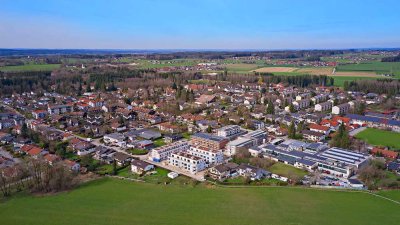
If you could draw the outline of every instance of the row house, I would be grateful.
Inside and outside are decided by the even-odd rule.
[[[330,130],[330,128],[329,127],[316,124],[310,124],[309,128],[311,132],[312,131],[321,133],[325,135],[329,134]]]
[[[314,106],[314,111],[323,112],[328,111],[332,109],[332,105],[333,105],[331,101],[329,101],[325,102],[319,103]]]
[[[347,113],[350,110],[351,106],[349,103],[345,103],[343,104],[342,104],[335,106],[332,107],[332,114],[339,115]]]
[[[41,119],[45,118],[48,114],[48,111],[44,110],[36,110],[32,112],[32,116],[36,119]]]
[[[350,119],[352,123],[362,125],[366,124],[369,127],[383,128],[384,129],[388,128],[396,132],[400,132],[400,121],[396,120],[381,118],[369,116],[365,116],[353,114],[348,114],[345,116]]]
[[[310,100],[308,99],[301,99],[303,100],[299,100],[295,101],[292,103],[295,109],[298,110],[304,109],[309,107],[310,105]],[[289,107],[286,107],[285,110],[288,111],[289,111]]]
[[[313,105],[324,102],[328,100],[329,95],[325,94],[319,94],[321,95],[317,95],[311,98],[311,101],[315,104]]]
[[[303,138],[310,141],[317,142],[321,141],[325,139],[325,134],[322,134],[324,133],[308,130],[303,130],[302,132]]]
[[[50,106],[49,104],[48,108],[48,112],[50,115],[57,114],[61,114],[66,113],[73,112],[73,106],[71,105],[56,105]]]

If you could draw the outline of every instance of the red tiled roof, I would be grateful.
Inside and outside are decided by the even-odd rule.
[[[28,154],[33,156],[36,155],[40,154],[40,153],[44,150],[38,147],[34,147],[28,151]]]
[[[54,162],[60,160],[60,157],[56,155],[52,154],[46,154],[44,157],[45,160],[49,162]]]
[[[373,148],[371,151],[372,154],[376,154],[380,153],[385,157],[390,158],[394,158],[394,159],[398,157],[398,153],[394,151],[387,150],[378,148]]]
[[[311,124],[310,127],[310,129],[312,129],[324,131],[328,131],[329,129],[329,127],[323,126],[316,124]]]
[[[27,153],[27,152],[33,148],[35,147],[31,145],[23,145],[21,148],[22,151]]]

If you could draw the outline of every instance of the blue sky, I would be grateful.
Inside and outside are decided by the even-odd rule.
[[[90,48],[113,49],[304,49],[386,47],[400,47],[400,1],[394,0],[249,0],[111,0],[0,0],[0,48]]]

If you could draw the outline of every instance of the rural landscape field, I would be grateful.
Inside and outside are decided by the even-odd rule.
[[[274,187],[270,188],[255,187],[251,188],[225,188],[201,186],[169,186],[137,183],[110,179],[102,179],[84,185],[76,190],[51,196],[27,196],[21,195],[0,204],[0,215],[3,224],[58,224],[62,225],[101,224],[169,224],[173,225],[184,224],[209,224],[211,220],[213,224],[241,224],[245,225],[258,224],[323,224],[376,224],[376,220],[383,224],[388,225],[397,224],[400,219],[400,205],[391,202],[365,193],[353,192]],[[280,216],[283,212],[285,216]],[[23,212],[23,216],[19,215]]]
[[[333,1],[255,0],[141,0],[85,1],[13,0],[0,2],[0,225],[292,225],[400,225],[400,0],[337,0]]]

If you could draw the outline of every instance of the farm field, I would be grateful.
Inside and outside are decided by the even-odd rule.
[[[364,77],[374,77],[378,78],[382,76],[378,76],[375,72],[351,71],[345,71],[347,72],[339,71],[335,71],[335,73],[333,73],[333,67],[308,67],[304,68],[290,67],[264,67],[253,71],[258,72],[280,73],[287,73],[284,75],[292,75],[291,73],[293,73],[293,75],[302,74],[319,75],[324,75],[336,77],[337,76],[343,76]]]
[[[135,64],[131,64],[134,65],[135,65],[139,68],[146,69],[154,69],[166,67],[170,67],[177,66],[175,67],[182,66],[192,66],[196,65],[201,62],[200,60],[184,59],[175,59],[173,60],[159,60],[158,63],[154,63],[148,60],[136,60],[131,62]],[[126,59],[125,62],[129,62],[129,59]]]
[[[343,87],[344,86],[344,82],[347,81],[349,82],[359,80],[373,80],[378,78],[370,77],[366,77],[356,76],[358,77],[350,76],[333,76],[334,80],[334,85],[339,87]]]
[[[23,71],[51,71],[60,67],[60,64],[25,64],[27,65],[15,66],[8,66],[0,67],[0,71],[6,72]]]
[[[0,215],[2,224],[38,224],[42,225],[51,224],[67,225],[94,224],[189,224],[244,224],[248,225],[257,224],[305,224],[309,225],[318,224],[332,225],[337,224],[380,224],[391,225],[397,224],[400,219],[400,205],[365,193],[324,190],[316,190],[297,188],[261,188],[257,187],[243,188],[227,188],[196,186],[159,185],[118,180],[108,178],[90,182],[73,191],[51,196],[36,197],[23,195],[17,196],[0,203]]]
[[[393,132],[389,131],[387,131],[371,128],[367,128],[367,129],[357,134],[356,137],[357,138],[361,139],[372,145],[379,146],[386,146],[391,148],[394,149],[400,150],[400,133]]]
[[[258,66],[259,65],[255,64],[238,63],[234,64],[226,64],[224,65],[228,71],[235,72],[248,72],[252,70],[254,70],[258,68]]]
[[[263,72],[267,73],[280,72],[293,72],[297,70],[299,68],[293,67],[265,67],[263,68],[262,68],[254,70],[255,72],[259,72],[263,73]]]
[[[387,62],[374,61],[370,62],[367,62],[358,64],[354,64],[340,65],[337,67],[337,71],[357,71],[370,72],[374,72],[378,74],[389,73],[392,71],[396,76],[396,78],[400,78],[400,62]]]

